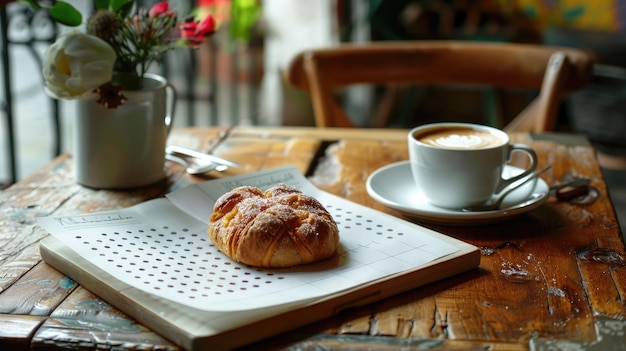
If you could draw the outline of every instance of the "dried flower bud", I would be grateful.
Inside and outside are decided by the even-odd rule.
[[[120,30],[122,27],[122,23],[117,17],[115,13],[107,10],[99,10],[94,13],[89,19],[87,25],[87,33],[97,36],[101,38],[106,41],[110,42]]]
[[[109,82],[95,89],[95,93],[99,95],[98,103],[104,106],[109,109],[114,109],[123,104],[127,101],[126,97],[122,92],[123,87],[118,85],[113,84]]]

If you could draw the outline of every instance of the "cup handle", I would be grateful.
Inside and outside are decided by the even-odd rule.
[[[535,151],[530,147],[526,145],[520,144],[514,144],[509,146],[508,155],[508,161],[514,152],[521,152],[527,154],[530,161],[529,167],[519,174],[510,178],[505,179],[500,176],[500,181],[495,190],[495,194],[498,194],[504,189],[513,183],[527,176],[533,172],[536,168],[537,164],[537,157]]]
[[[167,129],[168,136],[173,125],[175,109],[176,109],[176,100],[177,98],[175,88],[168,82],[165,87],[166,91],[166,100],[167,112],[165,118],[165,122]]]

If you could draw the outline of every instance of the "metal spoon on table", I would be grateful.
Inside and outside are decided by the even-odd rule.
[[[461,209],[466,212],[475,212],[486,211],[499,210],[504,200],[510,193],[519,188],[528,182],[534,179],[537,179],[539,175],[551,168],[551,165],[548,165],[534,172],[529,176],[516,184],[515,183],[508,189],[500,195],[496,201],[491,204],[472,206]]]
[[[232,161],[184,147],[176,145],[168,145],[166,149],[166,154],[168,158],[175,162],[179,162],[174,159],[184,160],[187,173],[195,175],[207,173],[213,170],[222,171],[226,170],[229,167],[240,168],[241,165]]]
[[[205,162],[193,162],[186,168],[186,172],[190,174],[195,175],[203,174],[209,172],[213,170],[220,172],[227,170],[229,166],[217,164],[212,162],[207,163]]]
[[[207,173],[214,170],[221,172],[227,170],[228,166],[215,163],[211,161],[204,161],[195,159],[192,157],[187,157],[183,158],[166,152],[166,159],[180,164],[184,166],[186,172],[193,175],[197,175]]]
[[[208,161],[234,168],[239,168],[243,167],[240,164],[211,154],[205,153],[192,149],[185,147],[170,144],[166,148],[166,153],[175,155],[187,158],[192,157],[199,160]]]

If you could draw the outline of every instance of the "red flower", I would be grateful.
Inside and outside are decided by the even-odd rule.
[[[203,38],[215,32],[215,21],[213,16],[209,15],[200,23],[191,19],[187,21],[182,22],[179,27],[180,32],[182,38],[186,40],[190,46],[194,46],[198,45],[203,42]]]
[[[150,8],[149,13],[149,18],[153,18],[165,15],[166,16],[171,16],[172,12],[167,10],[169,10],[169,4],[167,1],[163,1],[157,3]]]
[[[198,28],[197,29],[196,36],[199,36],[204,37],[209,35],[215,32],[215,29],[216,25],[214,17],[210,15],[208,15],[200,24]]]

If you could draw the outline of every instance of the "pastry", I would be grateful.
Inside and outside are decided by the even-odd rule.
[[[339,235],[337,226],[331,215],[317,200],[286,184],[278,184],[264,192],[257,188],[248,186],[239,187],[221,196],[217,201],[210,219],[208,234],[215,246],[221,251],[235,261],[258,267],[286,267],[309,263],[328,258],[336,252],[339,242]]]

